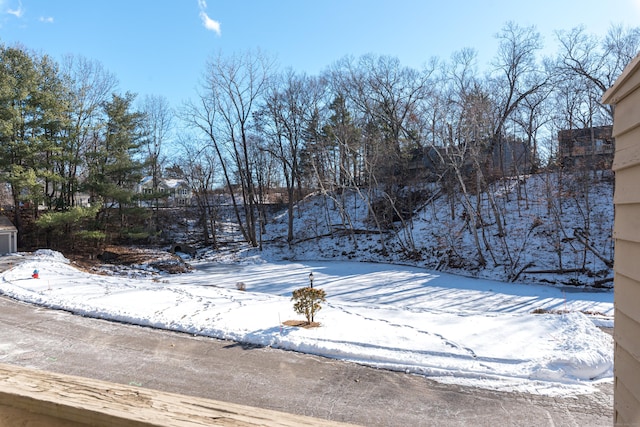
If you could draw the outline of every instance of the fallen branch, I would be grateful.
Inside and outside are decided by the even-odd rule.
[[[594,281],[592,287],[601,288],[599,287],[604,287],[603,285],[607,283],[612,282],[614,281],[614,277],[610,277],[602,279],[601,279]]]
[[[599,259],[609,268],[613,268],[613,261],[604,257],[594,248],[589,244],[582,234],[575,230],[574,231],[574,237]]]
[[[526,269],[535,265],[533,262],[530,262],[523,266],[514,276],[510,281],[513,282],[517,281],[520,276]]]
[[[584,273],[585,271],[584,269],[580,268],[575,268],[573,269],[565,269],[543,270],[536,270],[522,271],[522,273],[533,274],[556,274],[577,273]]]

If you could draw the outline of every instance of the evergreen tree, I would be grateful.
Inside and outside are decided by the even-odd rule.
[[[29,142],[29,137],[32,133],[27,128],[29,119],[32,115],[30,101],[36,85],[36,79],[33,61],[23,50],[15,48],[7,48],[3,46],[0,53],[0,170],[3,175],[3,180],[9,184],[14,205],[19,206],[28,199],[28,195],[23,190],[35,187],[35,174],[31,168],[33,163],[34,147]],[[19,232],[18,237],[21,238],[22,230],[22,222],[17,209],[13,220]]]
[[[67,136],[69,104],[65,97],[67,89],[62,80],[56,63],[46,56],[39,61],[38,67],[39,73],[38,90],[34,96],[35,106],[34,128],[39,130],[40,134],[35,142],[39,153],[36,165],[38,178],[44,191],[43,198],[46,205],[49,209],[56,208],[60,209],[66,207],[61,201],[62,190],[64,187],[63,164],[65,160],[64,151]]]
[[[21,241],[23,229],[19,206],[34,206],[32,212],[35,217],[38,211],[34,208],[49,195],[55,194],[56,183],[60,183],[60,179],[55,170],[55,157],[60,151],[60,142],[64,125],[64,103],[60,100],[63,89],[57,66],[49,57],[31,54],[21,47],[6,48],[0,45],[0,178],[9,184],[15,209],[14,221]]]
[[[338,184],[342,186],[348,186],[361,183],[358,178],[361,174],[359,168],[358,159],[361,154],[360,139],[361,138],[360,131],[354,123],[351,114],[346,105],[346,101],[343,95],[338,95],[329,106],[329,108],[333,114],[329,117],[329,121],[323,130],[326,136],[329,147],[337,146],[339,154],[339,165],[336,164]]]
[[[127,214],[136,215],[135,205],[138,185],[143,175],[144,165],[141,160],[140,145],[143,136],[142,129],[144,114],[130,111],[135,95],[128,93],[124,97],[113,93],[111,101],[104,103],[103,107],[106,117],[106,121],[100,135],[96,137],[90,150],[87,154],[88,169],[89,173],[85,185],[93,201],[101,200],[104,204],[104,209],[98,214],[102,225],[106,227],[110,219],[110,213],[115,209],[118,213],[118,221],[121,228],[129,225]]]

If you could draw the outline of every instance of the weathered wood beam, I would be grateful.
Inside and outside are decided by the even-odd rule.
[[[0,363],[0,425],[95,426],[173,426],[178,427],[213,426],[346,426],[346,424],[235,404],[123,385],[102,381],[36,370]]]

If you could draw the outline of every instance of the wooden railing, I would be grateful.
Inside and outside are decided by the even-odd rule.
[[[0,363],[0,426],[28,425],[61,427],[90,426],[173,426],[178,427],[199,426],[346,426],[346,424],[229,403],[129,386],[31,369]]]

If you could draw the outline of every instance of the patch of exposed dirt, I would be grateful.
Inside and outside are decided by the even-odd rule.
[[[320,322],[311,322],[296,320],[288,320],[282,323],[287,326],[299,327],[307,329],[318,327],[320,326]]]
[[[97,257],[81,254],[71,254],[65,255],[77,266],[93,273],[99,272],[100,268],[106,265],[111,265],[136,268],[149,268],[168,273],[174,274],[187,272],[192,270],[191,266],[178,256],[165,250],[149,248],[142,248],[123,246],[107,246]]]
[[[542,308],[538,308],[531,311],[531,314],[567,314],[572,312],[572,310],[564,310],[566,309],[558,310],[559,309],[554,310],[550,310]],[[595,311],[580,310],[580,312],[586,315],[605,317],[608,317],[603,313]]]

